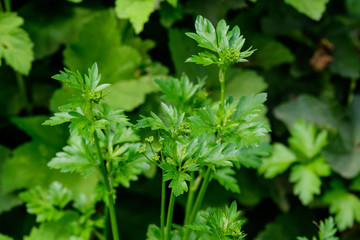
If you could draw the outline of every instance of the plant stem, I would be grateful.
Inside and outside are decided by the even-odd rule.
[[[209,166],[206,172],[205,177],[204,179],[198,195],[195,202],[194,206],[192,210],[191,215],[187,223],[187,224],[191,224],[195,219],[197,213],[200,208],[204,198],[208,185],[210,181],[211,174],[211,170]],[[184,236],[183,239],[186,240],[190,237],[189,236],[190,232],[188,228],[185,228]]]
[[[18,72],[16,71],[14,71],[18,86],[20,91],[21,97],[25,104],[25,107],[28,113],[31,113],[31,106],[29,102],[27,94],[26,87],[23,76]]]
[[[113,193],[112,188],[110,184],[107,172],[104,161],[99,143],[98,137],[95,131],[94,134],[95,143],[97,151],[99,157],[100,165],[101,172],[104,178],[105,185],[107,193],[108,201],[109,207],[108,205],[110,216],[111,226],[112,228],[113,240],[119,240],[118,226],[117,224],[116,213],[114,203]]]
[[[170,240],[171,227],[172,223],[173,213],[175,201],[175,197],[176,199],[172,189],[171,194],[168,209],[167,220],[166,225],[166,229],[165,240]]]
[[[351,78],[350,88],[348,97],[347,102],[349,106],[352,102],[353,101],[355,88],[356,88],[357,80],[356,78]]]
[[[219,80],[221,87],[221,107],[222,111],[226,112],[225,111],[225,74],[226,70],[221,68],[220,67],[219,74]]]
[[[4,3],[5,11],[10,12],[11,10],[11,1],[9,0],[4,0]]]
[[[186,205],[185,215],[184,226],[188,223],[191,212],[191,211],[193,204],[194,195],[196,190],[194,187],[195,183],[194,185],[195,180],[194,177],[194,172],[192,172],[191,175],[191,179],[189,188],[189,192]]]
[[[109,218],[109,211],[108,207],[105,206],[104,212],[105,220],[105,225],[103,233],[103,237],[104,235],[107,239],[108,234],[108,230]]]
[[[164,171],[162,171],[162,182],[161,199],[161,209],[160,224],[161,228],[160,230],[161,240],[164,240],[164,236],[165,222],[165,211],[166,189],[166,184],[164,180]]]

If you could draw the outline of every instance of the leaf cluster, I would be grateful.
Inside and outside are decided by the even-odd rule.
[[[313,200],[315,195],[319,195],[321,190],[321,177],[328,177],[331,173],[330,165],[326,163],[325,158],[321,155],[321,151],[327,144],[327,131],[325,130],[318,132],[313,124],[308,124],[303,121],[297,121],[290,130],[289,147],[287,147],[280,143],[275,143],[273,146],[273,152],[271,156],[264,159],[259,171],[260,173],[264,174],[266,178],[273,178],[291,168],[289,181],[295,184],[293,191],[296,196],[297,194],[304,205],[308,205]]]
[[[222,240],[239,239],[237,240],[245,239],[246,234],[242,232],[242,227],[245,222],[243,219],[239,219],[242,212],[237,211],[237,205],[235,201],[234,201],[229,208],[227,205],[224,210],[217,208],[210,208],[205,211],[200,212],[197,220],[194,224],[190,224],[186,226],[196,232],[203,233],[207,234],[207,239],[224,239]]]
[[[186,33],[187,36],[195,40],[198,44],[198,46],[210,51],[212,52],[206,51],[202,52],[187,59],[186,62],[192,62],[206,66],[213,64],[215,64],[222,69],[226,69],[232,64],[240,62],[247,62],[246,58],[252,55],[255,50],[248,49],[244,51],[241,50],[246,40],[240,34],[240,30],[238,26],[236,26],[229,32],[229,27],[224,20],[220,20],[215,28],[209,20],[199,15],[196,19],[195,25],[196,33]]]

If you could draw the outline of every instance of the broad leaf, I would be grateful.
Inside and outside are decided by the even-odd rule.
[[[116,19],[113,12],[108,10],[109,11],[102,11],[81,27],[78,37],[76,41],[67,45],[63,53],[65,65],[72,70],[78,70],[85,73],[90,65],[97,61],[104,82],[111,83],[124,79],[132,79],[134,76],[134,71],[141,61],[141,54],[135,49],[126,45],[122,45]]]
[[[115,3],[115,11],[117,16],[121,19],[129,19],[129,20],[132,24],[137,35],[138,34],[143,30],[143,28],[145,23],[148,22],[149,18],[151,14],[155,9],[155,0],[116,0]]]
[[[32,62],[34,58],[32,48],[33,50],[33,44],[27,33],[20,27],[23,23],[24,20],[15,13],[9,12],[0,12],[0,60],[4,58],[7,64],[11,66],[14,70],[24,75],[28,75],[30,71]],[[1,67],[1,61],[0,64]]]
[[[284,0],[284,2],[292,6],[301,13],[302,13],[314,20],[319,21],[321,18],[326,9],[326,4],[330,1],[328,0]]]

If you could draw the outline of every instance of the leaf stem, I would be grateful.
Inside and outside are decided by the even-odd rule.
[[[173,213],[175,201],[175,197],[176,199],[172,189],[171,194],[168,209],[167,220],[166,225],[166,229],[165,240],[170,240],[171,227],[172,223]]]
[[[347,101],[347,102],[349,106],[352,102],[354,97],[354,92],[356,88],[357,80],[356,78],[351,78],[350,89],[349,88],[349,93]]]
[[[31,113],[31,106],[29,102],[27,94],[26,87],[23,76],[18,72],[16,71],[14,71],[15,73],[16,80],[19,88],[21,97],[25,104],[25,107],[28,113]]]
[[[197,213],[200,208],[204,198],[207,188],[211,178],[211,169],[212,168],[208,167],[201,187],[198,195],[195,202],[194,206],[192,210],[191,215],[187,223],[187,224],[191,224],[195,219]],[[183,239],[186,240],[189,238],[190,231],[187,227],[185,230]]]
[[[110,216],[111,226],[112,228],[113,240],[119,240],[118,226],[117,224],[116,213],[114,204],[113,191],[109,181],[109,179],[105,165],[100,146],[97,134],[98,133],[94,132],[94,140],[99,158],[101,172],[103,176],[107,193],[108,201],[108,205]]]
[[[188,223],[191,212],[191,211],[193,204],[194,195],[196,190],[196,188],[194,188],[195,182],[194,176],[194,172],[192,172],[191,175],[191,179],[189,188],[189,192],[186,205],[185,215],[184,226]]]
[[[164,171],[162,171],[162,182],[161,199],[161,209],[160,224],[161,228],[160,232],[161,238],[159,239],[164,240],[164,236],[165,222],[165,212],[166,190],[166,184],[164,180]]]
[[[225,111],[225,75],[226,69],[220,68],[219,73],[219,79],[221,90],[221,108],[224,113]]]
[[[10,12],[11,10],[11,1],[9,0],[4,0],[5,11]]]

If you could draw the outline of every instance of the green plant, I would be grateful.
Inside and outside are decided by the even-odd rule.
[[[182,239],[188,239],[195,219],[200,209],[209,184],[213,178],[226,188],[234,192],[239,192],[239,188],[236,183],[236,179],[231,176],[235,173],[231,167],[241,165],[239,160],[240,152],[246,148],[259,145],[269,129],[259,117],[260,112],[266,99],[266,94],[259,94],[237,100],[230,97],[225,101],[225,75],[228,68],[234,63],[247,61],[243,58],[250,56],[253,51],[240,52],[245,40],[241,35],[237,26],[230,33],[224,19],[218,23],[216,32],[209,20],[198,15],[195,25],[198,34],[188,33],[187,35],[196,40],[200,46],[219,53],[218,57],[208,52],[204,52],[190,58],[186,61],[205,65],[217,64],[219,68],[219,79],[221,87],[221,97],[220,102],[211,103],[207,101],[201,106],[196,109],[190,104],[194,102],[193,98],[200,94],[202,83],[192,87],[185,76],[179,80],[171,79],[166,81],[156,80],[164,94],[163,99],[172,102],[176,102],[174,106],[161,103],[162,118],[152,112],[150,117],[145,117],[137,122],[136,128],[150,128],[158,133],[146,139],[150,147],[152,156],[148,157],[144,148],[142,152],[151,162],[159,166],[162,170],[162,201],[160,227],[160,239],[168,240],[175,234],[181,236]],[[176,197],[188,192],[185,214],[184,227],[177,233],[171,233],[174,204]],[[171,190],[165,227],[165,185],[168,180]],[[153,145],[154,138],[159,143],[159,147],[155,149]],[[233,225],[239,227],[237,234],[241,234],[240,225]],[[153,231],[155,226],[151,225],[148,231]],[[235,204],[230,209],[236,211]]]
[[[92,172],[96,170],[100,172],[103,178],[102,191],[101,197],[106,204],[106,212],[109,212],[113,239],[119,239],[118,227],[115,206],[115,189],[118,185],[129,186],[129,181],[136,180],[136,176],[147,168],[147,164],[144,160],[137,152],[140,145],[135,143],[139,138],[132,130],[129,126],[131,125],[123,112],[118,110],[114,111],[106,104],[99,104],[102,100],[102,91],[111,84],[99,84],[101,77],[96,62],[88,71],[88,75],[83,76],[78,72],[73,72],[67,69],[56,75],[53,78],[78,91],[69,104],[59,107],[60,111],[48,120],[44,122],[44,125],[55,125],[70,122],[69,128],[71,136],[68,146],[64,147],[63,152],[59,152],[48,164],[49,167],[61,170],[61,172],[77,172],[86,177]],[[27,200],[32,200],[28,196]]]
[[[320,225],[319,225],[316,223],[315,223],[319,229],[318,234],[319,238],[313,237],[312,240],[339,240],[339,238],[335,236],[335,235],[337,231],[334,221],[332,217],[329,218],[324,220],[325,221],[320,221]],[[306,237],[298,237],[297,240],[310,240]]]
[[[328,133],[324,130],[317,132],[315,126],[302,121],[297,121],[290,130],[291,137],[288,140],[290,148],[280,143],[274,143],[272,156],[263,160],[263,163],[259,169],[259,172],[264,174],[266,178],[272,178],[284,172],[291,167],[289,181],[294,183],[293,193],[299,196],[299,198],[304,205],[310,204],[313,200],[315,195],[319,195],[321,190],[321,177],[328,177],[331,173],[330,165],[326,163],[325,159],[321,154],[321,150],[326,146]]]

